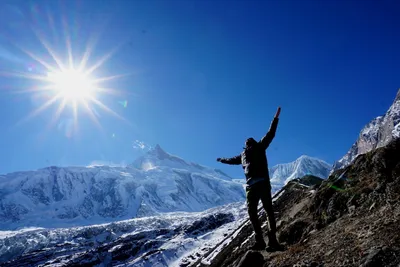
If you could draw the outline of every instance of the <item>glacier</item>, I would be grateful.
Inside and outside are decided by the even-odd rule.
[[[92,266],[99,264],[107,266],[112,262],[112,266],[187,266],[197,261],[209,252],[213,250],[223,242],[229,242],[234,236],[237,229],[249,223],[247,219],[247,211],[244,202],[238,202],[200,212],[174,212],[142,218],[138,218],[105,224],[77,227],[52,229],[34,229],[22,231],[0,231],[0,262],[2,266],[19,266],[23,264],[27,266],[64,266],[78,264]]]

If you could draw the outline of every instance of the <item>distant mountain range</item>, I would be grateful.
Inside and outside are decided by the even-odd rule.
[[[244,200],[245,193],[241,184],[234,181],[223,172],[185,161],[164,151],[159,145],[127,167],[94,166],[88,167],[50,167],[36,171],[18,172],[0,176],[0,229],[4,230],[30,226],[51,227],[82,225],[87,225],[153,215],[165,212],[180,211],[202,211],[213,207]]]
[[[49,167],[35,171],[17,172],[4,175],[0,175],[0,229],[6,230],[15,229],[19,227],[63,227],[101,223],[154,215],[167,212],[176,212],[180,211],[191,212],[201,211],[214,207],[245,200],[244,181],[239,179],[234,180],[222,171],[186,161],[164,151],[158,144],[155,147],[126,167],[97,166],[81,167]],[[271,168],[271,183],[274,191],[279,189],[290,180],[311,174],[325,179],[330,171],[330,165],[319,159],[303,156],[295,161],[287,164],[280,164]]]

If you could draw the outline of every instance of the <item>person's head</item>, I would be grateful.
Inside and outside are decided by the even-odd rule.
[[[248,138],[247,140],[246,138],[245,144],[245,148],[251,147],[252,146],[258,142],[253,138]]]

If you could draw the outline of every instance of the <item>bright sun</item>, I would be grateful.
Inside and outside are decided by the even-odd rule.
[[[43,46],[48,52],[50,60],[46,60],[32,52],[20,47],[19,48],[38,64],[32,64],[33,67],[29,66],[26,72],[11,72],[6,74],[20,78],[25,78],[36,82],[31,88],[23,89],[22,92],[26,92],[34,94],[42,103],[18,123],[19,124],[28,120],[47,110],[52,106],[56,107],[51,113],[51,117],[48,122],[48,126],[58,125],[59,128],[63,121],[72,120],[74,129],[78,129],[78,118],[84,113],[89,116],[95,124],[101,128],[99,111],[103,111],[116,117],[126,122],[126,120],[108,106],[101,99],[110,103],[115,98],[105,98],[104,95],[109,94],[116,96],[121,96],[121,90],[117,90],[106,86],[109,81],[128,75],[124,74],[108,76],[96,77],[95,72],[117,51],[115,49],[103,54],[97,61],[89,65],[89,60],[95,45],[95,43],[89,40],[81,57],[75,56],[72,50],[72,44],[69,33],[65,31],[66,50],[67,58],[63,58],[57,55],[54,49],[42,34],[38,31],[34,30],[34,32]],[[127,105],[127,100],[122,99],[122,102],[125,109]]]
[[[31,80],[30,87],[15,90],[32,94],[32,98],[37,106],[16,124],[20,124],[47,111],[50,116],[44,116],[47,123],[46,130],[55,125],[60,129],[68,124],[73,133],[78,133],[78,119],[83,115],[87,116],[102,130],[101,122],[102,113],[107,113],[129,124],[129,122],[111,108],[113,102],[122,104],[126,109],[128,101],[121,98],[124,94],[120,88],[116,89],[111,87],[111,81],[131,74],[117,74],[109,76],[99,76],[98,69],[103,66],[117,51],[120,45],[108,51],[104,51],[96,56],[96,60],[91,62],[91,58],[98,39],[97,34],[89,34],[87,40],[82,43],[85,47],[79,47],[79,43],[74,43],[70,30],[75,32],[74,25],[68,25],[68,19],[63,19],[62,23],[63,27],[58,29],[56,27],[52,30],[59,30],[65,41],[65,51],[57,41],[57,46],[50,44],[51,36],[46,36],[47,31],[45,29],[33,27],[32,30],[47,53],[39,55],[17,44],[15,45],[30,58],[30,63],[22,70],[6,72],[0,72],[0,75],[4,75]],[[49,22],[54,20],[49,12]],[[71,48],[76,47],[76,52]],[[52,29],[55,25],[49,25]]]
[[[72,68],[67,70],[52,72],[48,72],[47,76],[48,80],[52,85],[57,94],[65,101],[75,101],[77,100],[84,101],[95,98],[96,88],[94,84],[94,80],[92,79],[84,73]]]

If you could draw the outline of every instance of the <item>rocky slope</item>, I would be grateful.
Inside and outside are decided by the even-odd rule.
[[[213,207],[244,200],[245,194],[242,185],[234,181],[228,176],[220,171],[187,162],[175,156],[169,155],[158,146],[129,167],[92,166],[88,167],[69,167],[65,168],[51,167],[36,171],[12,173],[0,176],[0,230],[10,230],[22,227],[63,227],[101,223],[153,215],[165,212],[178,211],[202,211]]]
[[[279,239],[286,247],[285,251],[272,253],[248,251],[253,242],[251,225],[241,228],[235,239],[215,254],[209,265],[205,259],[196,266],[250,266],[254,267],[285,266],[390,266],[397,267],[400,263],[400,190],[400,139],[395,139],[386,146],[378,148],[360,156],[351,164],[345,168],[334,172],[330,177],[319,185],[308,187],[298,181],[292,181],[287,184],[276,198],[274,206],[277,216]],[[265,213],[260,212],[261,219],[265,222]]]
[[[366,153],[372,150],[386,145],[394,139],[400,137],[400,88],[393,103],[385,114],[374,119],[365,126],[361,131],[357,140],[352,146],[345,156],[335,163],[332,170],[336,170],[345,167],[351,163],[358,155]]]

